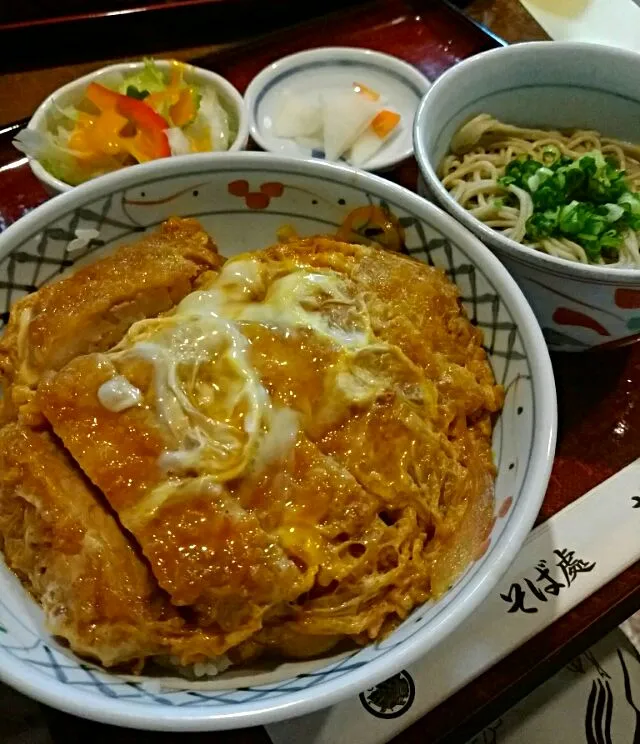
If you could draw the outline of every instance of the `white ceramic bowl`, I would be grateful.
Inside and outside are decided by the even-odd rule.
[[[533,307],[550,348],[571,351],[622,345],[636,339],[640,330],[640,270],[589,266],[566,261],[534,250],[502,236],[472,216],[451,197],[436,175],[437,166],[447,152],[452,136],[464,121],[479,113],[487,112],[506,122],[546,128],[593,128],[607,135],[640,143],[638,124],[640,120],[640,55],[600,45],[580,43],[532,42],[489,51],[461,62],[438,79],[421,103],[414,126],[415,152],[429,195],[478,236],[492,249],[513,275]]]
[[[97,70],[75,80],[56,90],[44,100],[34,113],[27,126],[31,130],[46,131],[48,118],[55,106],[61,108],[80,103],[87,85],[93,81],[106,83],[113,79],[119,79],[121,75],[132,73],[143,68],[144,63],[139,61],[114,64]],[[229,151],[244,150],[248,141],[249,122],[243,98],[236,88],[222,76],[205,69],[185,64],[184,78],[203,88],[209,86],[219,94],[222,104],[235,119],[237,124],[237,136],[230,146]],[[51,196],[71,190],[75,187],[53,176],[35,159],[29,157],[29,164],[33,173],[40,181]],[[168,70],[173,62],[169,60],[154,60],[162,70]]]
[[[299,95],[312,91],[323,92],[349,90],[354,82],[362,83],[380,93],[386,105],[401,114],[400,132],[394,133],[378,152],[362,168],[368,171],[378,171],[391,168],[413,154],[412,130],[413,122],[420,100],[430,87],[428,79],[413,66],[395,57],[371,50],[345,47],[325,47],[293,54],[274,62],[259,73],[248,86],[245,96],[250,122],[250,135],[262,149],[276,154],[304,158],[324,158],[324,154],[298,144],[294,140],[277,137],[273,130],[273,119],[283,95],[289,92]]]
[[[555,444],[556,406],[554,380],[546,345],[530,308],[511,276],[474,236],[429,202],[383,179],[339,165],[290,159],[259,153],[238,153],[165,159],[104,176],[44,204],[6,230],[0,238],[0,306],[18,298],[27,286],[38,286],[60,274],[71,262],[86,262],[120,242],[132,240],[171,215],[198,217],[227,256],[272,244],[281,225],[292,224],[301,235],[334,232],[354,206],[385,202],[405,225],[407,246],[416,258],[443,268],[458,282],[468,315],[485,331],[489,356],[495,375],[507,390],[505,407],[493,434],[498,477],[496,483],[496,521],[485,550],[442,599],[417,608],[394,633],[377,644],[321,659],[229,670],[209,683],[191,685],[176,679],[162,682],[120,676],[81,662],[47,635],[39,608],[0,561],[0,676],[3,681],[52,706],[82,716],[124,726],[168,730],[210,730],[261,724],[310,712],[357,693],[413,663],[458,626],[482,602],[511,563],[532,526],[547,486]],[[68,244],[76,228],[98,228],[100,240],[80,253],[69,253]]]

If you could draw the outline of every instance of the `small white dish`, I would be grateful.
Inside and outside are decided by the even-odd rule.
[[[114,64],[97,70],[75,80],[59,88],[46,98],[35,111],[26,128],[38,131],[46,131],[49,116],[52,110],[78,104],[82,98],[85,90],[92,81],[108,84],[110,80],[120,80],[122,75],[130,74],[142,69],[145,62],[140,61]],[[186,80],[203,88],[212,87],[219,96],[222,104],[231,116],[235,118],[237,126],[237,135],[227,152],[241,150],[247,146],[249,125],[247,113],[242,96],[234,86],[219,74],[185,63],[184,75]],[[28,157],[30,168],[49,194],[53,196],[69,191],[75,187],[55,177],[36,159]],[[172,63],[170,60],[154,60],[157,66],[164,71],[169,69]]]
[[[312,158],[324,159],[323,150],[306,147],[291,139],[276,136],[274,132],[274,117],[283,96],[308,94],[310,90],[326,93],[349,90],[356,81],[380,93],[385,105],[401,114],[400,131],[393,134],[376,154],[361,167],[368,171],[379,171],[392,167],[413,154],[412,131],[413,121],[422,96],[429,90],[431,83],[422,73],[409,64],[395,57],[371,50],[345,47],[324,47],[287,56],[269,65],[252,80],[245,94],[245,102],[248,110],[251,136],[260,147],[273,153],[307,159]]]

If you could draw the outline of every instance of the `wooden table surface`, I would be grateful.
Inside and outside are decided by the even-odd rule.
[[[465,12],[480,23],[484,25],[501,38],[510,43],[516,43],[520,41],[547,40],[549,37],[518,0],[473,0],[465,6]]]
[[[560,403],[560,438],[550,488],[539,519],[544,520],[640,454],[640,345],[602,355],[583,355],[578,365],[575,355],[553,355]],[[636,565],[448,700],[398,737],[398,744],[425,742],[447,744],[462,743],[631,613],[640,609],[640,565]],[[28,116],[44,97],[60,85],[108,62],[104,56],[89,61],[76,59],[55,65],[53,59],[30,65],[22,63],[13,70],[0,75],[0,125]],[[509,42],[547,38],[542,30],[516,0],[474,0],[465,7],[470,16]],[[55,742],[113,738],[122,744],[157,744],[176,740],[176,735],[112,730],[46,708],[47,723]],[[218,38],[215,43],[181,48],[159,47],[152,51],[157,57],[164,53],[186,60],[193,60],[244,42],[255,33],[253,28],[230,39]],[[268,739],[263,729],[250,729],[222,734],[189,735],[189,743],[219,741],[228,744],[267,744]],[[416,169],[409,167],[397,180],[411,187],[415,184]],[[309,15],[313,15],[313,1],[308,1]]]

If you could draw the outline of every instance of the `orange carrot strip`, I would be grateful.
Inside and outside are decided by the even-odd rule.
[[[376,115],[371,124],[371,127],[377,136],[384,139],[397,125],[401,118],[400,114],[389,110],[383,110]]]
[[[374,90],[367,86],[361,83],[355,82],[353,84],[353,90],[357,93],[364,96],[372,101],[376,101],[380,99],[380,94]]]

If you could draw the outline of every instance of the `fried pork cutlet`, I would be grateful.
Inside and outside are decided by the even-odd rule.
[[[176,612],[158,590],[145,562],[137,555],[112,515],[101,502],[94,489],[51,435],[11,423],[0,430],[0,541],[8,564],[43,607],[51,632],[67,640],[74,650],[109,665],[140,660],[163,649],[159,629],[173,618],[178,625]]]
[[[98,486],[140,546],[158,582],[178,606],[189,606],[201,627],[226,633],[225,649],[245,639],[300,655],[318,648],[318,638],[368,640],[386,632],[417,605],[442,592],[486,537],[492,515],[491,415],[501,408],[503,392],[495,383],[481,344],[481,335],[461,312],[457,290],[440,271],[401,256],[317,237],[233,258],[214,278],[163,317],[134,324],[118,346],[105,353],[82,355],[42,381],[36,397],[44,415],[87,476]]]
[[[58,370],[78,355],[107,350],[119,341],[134,322],[157,315],[170,309],[197,286],[204,274],[219,269],[223,261],[209,236],[196,220],[173,218],[164,223],[159,229],[142,237],[136,242],[121,247],[112,255],[82,268],[66,278],[50,283],[21,299],[13,306],[8,324],[0,341],[0,383],[5,391],[0,421],[11,420],[24,405],[23,417],[28,423],[33,390],[44,372]]]
[[[158,586],[146,562],[127,533],[123,530],[102,497],[86,478],[53,435],[11,422],[0,430],[0,545],[7,563],[43,608],[50,633],[67,642],[76,653],[106,665],[139,670],[150,657],[171,658],[184,665],[215,659],[227,640],[219,631],[208,632],[196,627],[181,615]]]
[[[124,335],[133,322],[167,311],[224,263],[212,241],[196,220],[170,219],[156,231],[16,302],[0,344],[0,544],[7,562],[43,607],[51,632],[67,641],[76,652],[98,660],[107,666],[124,664],[140,668],[146,657],[160,655],[174,656],[189,663],[216,655],[219,640],[189,626],[159,587],[137,547],[120,525],[100,492],[90,483],[53,434],[32,401],[40,377],[59,369],[79,354],[108,349]]]

